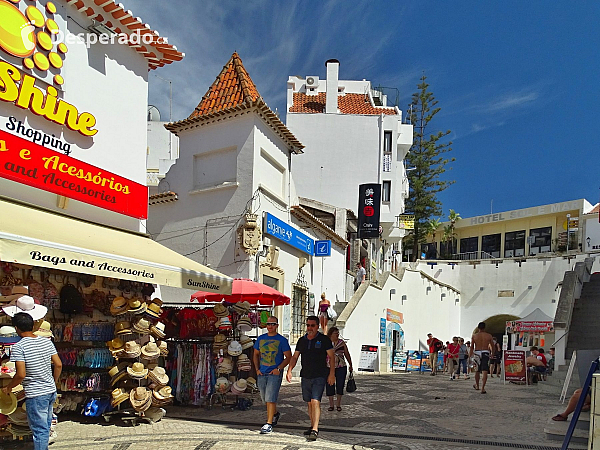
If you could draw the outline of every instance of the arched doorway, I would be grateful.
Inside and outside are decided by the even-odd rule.
[[[491,334],[498,339],[498,342],[502,343],[502,337],[505,333],[506,329],[506,321],[515,321],[521,318],[513,315],[505,314],[494,315],[482,321],[486,324],[486,332]],[[477,328],[473,331],[476,332]]]

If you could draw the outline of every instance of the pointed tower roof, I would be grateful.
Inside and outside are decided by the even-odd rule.
[[[198,105],[189,117],[192,118],[235,107],[241,104],[255,102],[261,97],[254,83],[243,65],[242,61],[237,52],[234,52],[229,60],[206,93]]]
[[[187,119],[167,124],[165,128],[176,134],[182,131],[194,128],[205,123],[223,119],[224,117],[237,114],[243,110],[253,109],[271,128],[274,132],[284,140],[294,153],[302,153],[304,147],[279,118],[268,106],[261,97],[255,85],[245,68],[238,54],[234,52],[228,62],[223,68],[198,105]]]

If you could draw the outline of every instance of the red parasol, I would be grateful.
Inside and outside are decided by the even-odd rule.
[[[200,303],[218,303],[222,301],[233,303],[244,301],[248,301],[251,305],[274,306],[286,305],[290,304],[290,298],[278,291],[266,285],[247,279],[233,279],[232,290],[231,295],[225,295],[212,292],[207,292],[199,291],[191,295],[190,302],[197,301]]]

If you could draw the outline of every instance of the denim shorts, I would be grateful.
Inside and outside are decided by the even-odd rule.
[[[283,374],[278,375],[259,375],[257,381],[258,386],[260,393],[262,401],[266,403],[276,403],[278,399],[279,390],[282,383]]]
[[[320,402],[325,388],[326,382],[326,377],[319,377],[315,378],[301,378],[302,397],[305,402],[309,402],[314,399]]]

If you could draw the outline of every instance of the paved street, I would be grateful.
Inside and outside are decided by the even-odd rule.
[[[85,446],[100,450],[172,449],[175,445],[179,450],[206,449],[299,449],[308,448],[331,449],[447,449],[502,448],[506,442],[513,448],[558,448],[560,443],[545,441],[542,425],[560,409],[556,396],[542,395],[535,386],[504,385],[497,379],[490,380],[487,394],[483,395],[473,389],[473,379],[449,381],[447,377],[412,374],[390,375],[366,375],[357,377],[358,391],[344,397],[343,412],[329,412],[323,407],[320,439],[314,443],[307,443],[302,434],[308,423],[298,384],[284,384],[280,398],[281,423],[272,435],[262,436],[257,431],[264,422],[264,411],[259,399],[251,411],[232,411],[218,406],[210,410],[199,408],[169,408],[169,417],[154,425],[124,426],[120,424],[91,423],[63,420],[58,425],[59,438],[51,449],[69,449]]]

